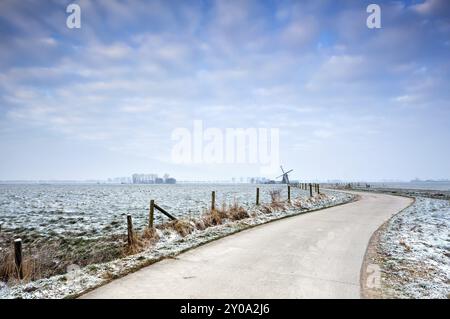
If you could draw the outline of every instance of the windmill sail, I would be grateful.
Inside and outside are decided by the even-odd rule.
[[[280,166],[281,170],[283,174],[275,178],[279,178],[282,177],[282,179],[281,183],[284,184],[289,184],[290,182],[289,183],[289,178],[288,174],[294,170],[292,169],[285,172],[282,166]]]

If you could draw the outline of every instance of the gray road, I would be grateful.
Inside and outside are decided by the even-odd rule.
[[[373,232],[385,221],[410,203],[410,199],[379,194],[361,193],[361,199],[356,202],[312,213],[281,220],[257,227],[219,240],[179,255],[176,259],[167,259],[147,267],[86,294],[82,298],[360,298],[360,270],[367,245]]]

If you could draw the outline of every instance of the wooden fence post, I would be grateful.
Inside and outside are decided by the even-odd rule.
[[[132,219],[131,215],[127,215],[127,226],[128,234],[127,238],[128,242],[128,246],[131,246],[133,243],[133,232]]]
[[[23,279],[23,275],[22,258],[22,241],[21,239],[18,239],[14,240],[14,246],[15,258],[15,262],[17,273],[19,279]]]
[[[149,218],[149,228],[153,228],[154,222],[154,200],[150,200]]]
[[[292,201],[291,200],[291,188],[289,184],[288,186],[288,202]]]
[[[310,197],[312,197],[313,196],[312,185],[310,182],[309,187]]]
[[[259,205],[260,193],[260,192],[259,188],[256,188],[256,205]]]
[[[211,204],[211,210],[215,210],[215,191],[212,191]]]
[[[320,194],[320,184],[317,184],[317,193]]]

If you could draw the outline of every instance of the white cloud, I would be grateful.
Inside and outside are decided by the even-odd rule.
[[[448,1],[446,0],[425,0],[424,2],[412,5],[411,8],[415,11],[421,14],[425,15],[438,14],[449,13],[450,11],[450,6]]]
[[[89,47],[86,54],[93,55],[99,59],[122,59],[128,57],[132,51],[130,47],[122,43],[115,43],[111,45],[105,45],[97,44]]]
[[[342,85],[350,84],[358,80],[366,79],[370,74],[370,66],[363,56],[359,55],[333,55],[325,60],[325,61],[312,77],[305,87],[310,90],[318,90],[323,89],[329,86]]]
[[[415,102],[420,98],[416,95],[401,95],[403,96],[398,96],[394,98],[395,101],[401,103],[413,103]]]
[[[282,44],[289,47],[301,47],[311,42],[317,34],[317,30],[318,28],[316,20],[310,16],[306,16],[308,17],[303,17],[298,20],[292,21],[282,32],[281,36]]]

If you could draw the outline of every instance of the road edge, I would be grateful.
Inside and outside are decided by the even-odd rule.
[[[387,195],[406,198],[412,199],[411,203],[407,206],[398,212],[393,215],[388,219],[379,227],[375,231],[370,238],[364,255],[363,260],[360,271],[360,299],[385,299],[385,297],[390,298],[383,295],[382,291],[381,282],[381,276],[380,279],[380,288],[373,288],[367,287],[366,283],[368,282],[368,272],[364,270],[369,268],[367,267],[374,262],[371,262],[377,260],[380,255],[379,248],[380,238],[383,233],[392,219],[403,212],[410,207],[415,204],[416,198],[412,196],[403,195],[399,195],[383,194]],[[381,275],[381,268],[380,270],[380,277]]]

